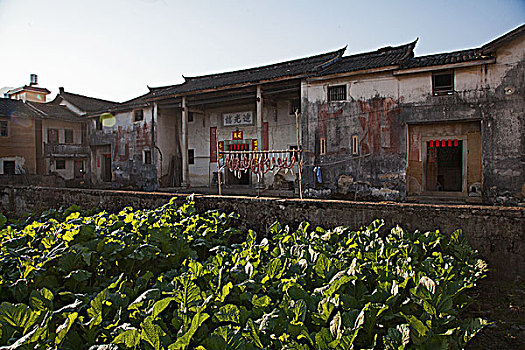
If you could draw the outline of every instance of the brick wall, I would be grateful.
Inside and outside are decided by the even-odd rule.
[[[339,225],[347,225],[356,229],[378,218],[384,219],[387,229],[399,223],[405,229],[422,231],[438,229],[446,233],[450,233],[459,227],[463,229],[469,242],[489,264],[491,270],[490,277],[494,279],[513,280],[518,276],[525,277],[525,207],[507,207],[460,205],[437,205],[382,202],[378,203],[325,200],[309,200],[195,195],[196,208],[200,211],[218,208],[225,212],[236,211],[243,219],[243,228],[249,227],[262,233],[276,221],[296,227],[302,221],[327,228]],[[0,186],[1,211],[16,216],[28,211],[37,212],[51,208],[66,207],[76,203],[86,209],[95,207],[112,212],[117,211],[127,206],[138,208],[153,208],[169,201],[173,194],[165,193],[93,190],[89,189],[68,189]],[[178,195],[182,203],[187,195]]]

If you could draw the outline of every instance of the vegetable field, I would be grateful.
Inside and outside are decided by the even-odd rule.
[[[486,273],[486,265],[467,244],[459,230],[447,236],[439,232],[407,232],[397,226],[387,233],[379,220],[359,229],[340,227],[328,230],[303,223],[295,230],[275,223],[267,232],[240,231],[237,216],[217,211],[197,213],[191,201],[179,207],[173,202],[153,210],[134,210],[128,207],[118,213],[84,213],[74,206],[63,212],[50,211],[23,223],[7,224],[7,219],[0,213],[0,349],[13,349],[259,349],[461,349],[486,323],[483,319],[463,319],[462,310],[470,303],[466,292]]]

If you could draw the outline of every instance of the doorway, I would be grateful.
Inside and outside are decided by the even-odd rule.
[[[458,192],[462,192],[463,188],[463,140],[453,139],[444,139],[440,140],[430,140],[426,142],[427,153],[426,172],[426,191]]]
[[[103,182],[111,182],[112,180],[112,171],[111,166],[112,168],[111,155],[109,154],[103,154],[102,157],[102,162],[101,177]]]
[[[84,164],[83,160],[75,160],[74,163],[74,176],[76,179],[80,179],[83,178],[84,174]]]
[[[236,173],[227,170],[226,181],[227,185],[250,185],[250,180],[251,176],[249,171],[241,171],[236,174]],[[232,143],[228,145],[228,151],[249,151],[251,143]],[[232,156],[242,157],[241,153],[237,154],[239,155],[233,154]]]

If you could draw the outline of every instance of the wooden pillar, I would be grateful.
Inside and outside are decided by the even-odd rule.
[[[186,98],[184,95],[182,98],[182,153],[182,182],[181,187],[189,187],[190,185],[189,175],[188,152],[188,127],[187,123],[188,119],[188,108],[186,104]]]
[[[263,105],[262,90],[261,85],[257,85],[256,102],[257,106],[256,111],[257,134],[258,150],[262,150],[263,148],[262,136],[263,122]]]

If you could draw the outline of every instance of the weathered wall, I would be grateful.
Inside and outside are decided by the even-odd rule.
[[[3,169],[3,161],[15,161],[16,173],[18,174],[22,172],[32,174],[36,174],[36,161],[35,120],[18,116],[15,112],[8,118],[0,118],[2,121],[7,120],[8,122],[8,137],[0,137],[0,174],[4,174]]]
[[[196,209],[203,211],[217,208],[227,212],[234,211],[240,214],[244,227],[255,228],[261,235],[276,221],[295,227],[302,221],[307,221],[316,226],[331,227],[339,225],[346,225],[356,229],[377,219],[384,219],[387,229],[398,224],[408,230],[432,230],[439,229],[443,232],[450,233],[459,227],[463,229],[469,242],[490,265],[492,279],[512,280],[525,275],[525,207],[498,207],[455,205],[436,205],[396,203],[379,203],[315,200],[281,199],[195,195]],[[13,212],[19,215],[27,211],[40,211],[51,208],[67,207],[73,204],[79,204],[85,208],[98,208],[113,212],[128,206],[136,208],[153,208],[169,201],[173,194],[161,193],[68,189],[25,187],[12,187],[2,186],[0,190],[1,212]],[[179,201],[185,201],[185,195],[179,195]]]
[[[65,130],[69,129],[73,131],[73,140],[71,144],[78,145],[82,145],[82,124],[78,122],[72,122],[48,119],[42,121],[42,139],[44,143],[49,143],[48,136],[48,129],[56,129],[58,132],[58,144],[65,144]],[[45,162],[45,174],[55,173],[66,180],[74,179],[74,165],[75,159],[81,160],[84,162],[84,169],[86,169],[88,161],[86,157],[79,157],[71,158],[72,154],[67,154],[63,156],[68,159],[65,160],[65,169],[56,169],[55,164],[55,159],[51,159],[50,157],[46,157]]]
[[[523,157],[525,153],[525,39],[520,38],[496,51],[496,63],[454,69],[454,95],[432,96],[432,71],[402,75],[395,72],[369,74],[327,79],[313,78],[302,83],[302,126],[303,148],[310,150],[305,155],[304,181],[307,195],[314,197],[341,197],[350,199],[405,200],[408,195],[424,194],[417,188],[422,186],[420,180],[423,175],[419,150],[414,150],[412,159],[406,144],[420,141],[420,134],[411,134],[408,126],[427,125],[428,137],[447,135],[447,129],[452,123],[475,121],[480,125],[481,131],[469,135],[467,154],[468,189],[479,184],[483,201],[488,203],[515,204],[525,201],[525,169]],[[327,87],[342,84],[347,85],[347,97],[345,101],[327,102]],[[359,154],[351,154],[351,141],[353,134],[359,137]],[[325,155],[320,154],[320,141],[323,137],[327,140],[327,151]],[[313,170],[316,165],[321,168],[322,183],[317,180]],[[464,200],[472,200],[471,192],[466,191],[461,194]]]
[[[157,189],[157,179],[152,137],[152,126],[153,108],[143,108],[143,120],[134,122],[132,111],[115,113],[114,117],[103,122],[102,130],[97,130],[94,121],[91,125],[90,145],[92,149],[91,169],[95,169],[93,171],[92,183],[96,185],[101,183],[100,172],[100,165],[102,160],[96,158],[101,156],[97,150],[101,146],[111,146],[111,151],[113,188],[135,188],[149,190]],[[152,152],[152,164],[144,164],[144,151],[148,150]]]
[[[305,180],[308,196],[323,197],[329,196],[348,198],[402,200],[405,196],[406,146],[406,128],[399,119],[400,110],[400,101],[397,97],[397,85],[394,78],[381,74],[375,77],[355,76],[349,79],[306,83],[302,87],[302,132],[303,148],[310,150],[305,155],[305,168],[303,176]],[[327,102],[327,90],[330,85],[347,85],[347,101]],[[359,143],[357,155],[352,153],[352,138],[356,134]],[[326,139],[326,155],[321,154],[319,145],[322,138]],[[321,182],[319,182],[314,171],[314,167],[321,167]]]

